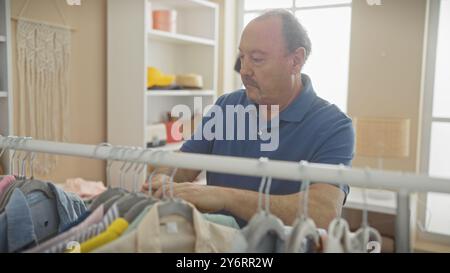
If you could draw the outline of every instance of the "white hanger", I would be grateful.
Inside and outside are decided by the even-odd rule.
[[[296,253],[301,252],[303,253],[307,251],[305,244],[304,246],[305,241],[308,237],[312,237],[315,246],[320,246],[320,237],[318,233],[317,227],[312,219],[308,217],[308,208],[309,190],[310,180],[304,180],[301,185],[301,189],[303,192],[303,213],[301,213],[300,207],[302,206],[300,197],[299,202],[298,216],[293,225],[293,229],[287,245],[287,252]],[[301,172],[305,173],[304,167],[307,165],[307,162],[301,160],[300,165]]]
[[[167,178],[163,180],[163,185],[162,183],[163,191],[163,200],[158,203],[158,214],[160,219],[167,216],[172,215],[178,215],[183,217],[187,220],[193,225],[193,208],[186,203],[185,201],[178,198],[174,198],[173,191],[173,185],[170,184],[175,182],[173,180],[178,168],[175,168],[172,173],[169,179],[169,190],[170,194],[169,197],[165,196],[165,186]],[[162,152],[166,153],[167,151]]]
[[[343,253],[351,251],[350,230],[348,222],[339,215],[337,218],[333,219],[328,228],[328,237],[324,252],[329,253]],[[342,170],[344,167],[344,165],[340,164],[341,171],[339,176],[342,176]]]
[[[250,220],[248,224],[248,228],[250,229],[250,236],[247,240],[248,245],[247,252],[258,252],[258,246],[268,233],[274,233],[280,240],[285,241],[286,237],[284,230],[284,226],[282,222],[279,218],[275,216],[270,213],[270,191],[272,178],[262,177],[258,193],[258,211]],[[265,205],[263,210],[262,206],[262,202],[263,190],[265,186]],[[260,158],[260,163],[265,164],[263,163],[268,162],[268,158]]]
[[[132,166],[133,166],[133,162],[131,161],[125,161],[119,170],[119,187],[123,189],[124,189],[124,185],[125,175],[130,171]],[[124,150],[124,153],[121,155],[124,156],[129,152],[132,152],[137,150],[139,148],[135,147],[131,147],[129,148]],[[127,167],[126,169],[124,168]]]
[[[382,239],[380,233],[374,228],[369,226],[368,220],[368,216],[367,197],[366,188],[363,188],[363,203],[364,209],[363,207],[362,225],[355,233],[351,234],[351,252],[360,253],[367,253],[368,249],[368,245],[370,238],[372,238],[381,245]],[[367,177],[367,181],[370,181],[370,172],[368,168],[366,168],[365,171]]]
[[[30,158],[30,156],[32,153],[28,151],[29,152],[23,152],[26,154],[22,157],[21,162],[22,162],[20,166],[20,172],[18,172],[20,180],[21,179],[27,179],[26,174],[26,163],[28,158]],[[24,137],[24,143],[25,145],[27,141],[33,139],[30,137]]]

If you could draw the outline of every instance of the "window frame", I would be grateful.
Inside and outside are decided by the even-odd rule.
[[[298,7],[296,4],[296,0],[292,0],[291,8],[288,9],[294,14],[296,14],[296,11],[303,10],[317,9],[321,9],[343,7],[352,7],[352,2],[345,4],[334,4],[322,5],[303,7]],[[238,41],[243,28],[243,20],[245,13],[251,13],[262,12],[267,9],[259,9],[245,10],[244,6],[245,4],[245,0],[243,1],[239,1],[239,4],[237,5],[238,25]]]
[[[434,94],[435,72],[437,55],[438,35],[439,28],[441,0],[427,0],[427,16],[425,29],[424,50],[423,75],[421,121],[421,135],[420,152],[419,169],[421,173],[428,174],[429,172],[431,138],[431,131],[433,122],[441,122],[450,123],[450,118],[433,117],[433,106]],[[429,231],[424,227],[417,229],[416,236],[418,241],[427,241],[442,244],[450,244],[450,235],[443,234]],[[426,224],[427,214],[427,210],[426,206],[428,193],[425,192],[417,194],[420,201],[417,205],[417,223]]]

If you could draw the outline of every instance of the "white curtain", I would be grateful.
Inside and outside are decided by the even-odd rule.
[[[38,140],[61,141],[67,141],[69,130],[68,124],[69,106],[69,66],[71,47],[71,31],[65,28],[22,20],[18,20],[17,27],[17,61],[19,84],[18,96],[19,106],[18,136],[30,136]],[[34,164],[36,172],[47,175],[56,166],[57,156],[42,154],[37,157]]]

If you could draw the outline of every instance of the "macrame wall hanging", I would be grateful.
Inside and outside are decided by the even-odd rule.
[[[26,19],[21,16],[31,1],[27,0],[17,20],[17,63],[19,84],[18,89],[19,113],[18,135],[23,136],[30,136],[38,140],[61,141],[68,141],[69,126],[69,66],[71,51],[71,28]],[[57,157],[52,155],[39,154],[35,161],[35,171],[41,174],[47,174],[56,167]],[[65,24],[65,19],[56,2],[56,7]]]

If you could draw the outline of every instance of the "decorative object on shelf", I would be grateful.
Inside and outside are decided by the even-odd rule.
[[[158,123],[160,124],[156,124],[148,125],[146,129],[146,138],[147,148],[151,148],[163,146],[167,143],[167,136],[166,127],[164,123]]]
[[[407,158],[410,153],[410,119],[402,118],[365,118],[356,118],[353,120],[356,128],[356,156],[375,158],[378,160],[378,168],[383,170],[383,159],[390,158]],[[376,199],[391,199],[393,195],[384,191],[370,190],[367,195]]]
[[[168,113],[167,114],[167,121],[164,123],[166,128],[167,140],[167,144],[179,142],[183,140],[182,129],[183,124],[178,122],[177,124],[178,119],[172,116],[170,112]]]
[[[203,79],[201,75],[190,73],[192,74],[176,75],[175,83],[176,85],[186,89],[203,89]]]
[[[177,12],[174,10],[155,10],[152,12],[153,28],[153,29],[175,33],[176,31]]]
[[[175,75],[165,74],[158,69],[154,67],[148,67],[147,72],[147,88],[162,87],[170,86],[174,84],[175,80]]]
[[[17,19],[17,62],[19,83],[18,88],[19,114],[18,135],[26,135],[38,139],[57,141],[63,142],[68,141],[69,126],[69,65],[71,53],[71,28],[35,21],[21,17],[31,1],[27,0]],[[56,167],[57,156],[39,155],[35,167],[37,172],[47,174]],[[56,8],[65,26],[66,22],[64,15],[55,1]]]

